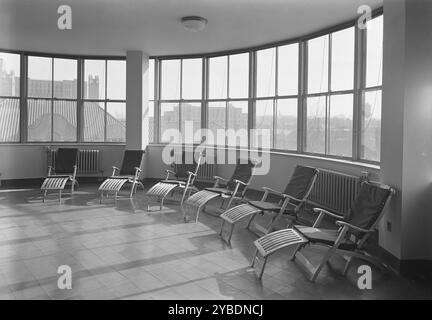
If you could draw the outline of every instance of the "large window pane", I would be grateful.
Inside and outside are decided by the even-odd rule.
[[[106,60],[85,60],[84,65],[84,99],[94,99],[99,100],[105,99],[105,68]]]
[[[307,130],[306,137],[306,151],[312,153],[325,153],[326,120],[326,96],[321,96],[317,97],[311,97],[307,99],[307,115],[306,126]]]
[[[308,41],[308,67],[307,65],[308,73],[308,92],[313,93],[326,92],[328,88],[328,35],[320,37]]]
[[[19,99],[0,99],[0,142],[18,142],[20,139],[20,129],[19,125],[20,117],[20,110]]]
[[[122,60],[107,60],[107,98],[114,100],[126,100],[126,62]]]
[[[168,135],[168,132],[165,132],[169,129],[174,129],[179,130],[179,107],[178,103],[160,103],[160,115],[161,113],[160,122],[160,138],[162,142],[170,142],[170,140],[172,135]],[[179,136],[175,134],[174,139],[179,139]],[[164,138],[164,134],[166,135]],[[176,140],[179,141],[181,140]]]
[[[257,97],[275,96],[275,76],[276,54],[276,48],[271,48],[269,49],[261,50],[256,52],[257,61],[256,66],[257,64],[257,87],[256,91]]]
[[[54,58],[54,97],[58,98],[75,99],[77,98],[77,60],[69,59],[62,59]]]
[[[148,142],[153,143],[151,142],[155,142],[154,131],[154,101],[149,101],[148,106],[147,128],[147,130],[145,129],[148,133]],[[146,123],[145,120],[144,123]]]
[[[65,101],[60,100],[58,101],[54,101],[53,118],[53,141],[60,141],[75,142],[77,139],[77,123],[76,119],[77,115],[77,103],[74,101]]]
[[[254,137],[254,146],[257,147],[264,146],[273,147],[272,143],[273,131],[273,99],[267,100],[256,100],[255,113],[256,114],[255,121],[255,129],[263,130],[259,135]],[[259,142],[257,138],[261,136],[263,142]]]
[[[182,99],[201,99],[202,95],[202,59],[184,59],[182,62],[183,66],[182,67]]]
[[[227,56],[223,56],[221,57],[209,58],[209,99],[222,99],[227,97]]]
[[[155,72],[155,61],[154,59],[150,59],[149,62],[149,71],[148,69],[149,79],[149,100],[154,100],[154,96]]]
[[[28,59],[28,97],[37,97],[52,98],[52,58],[29,56]]]
[[[366,87],[378,86],[382,84],[382,71],[383,49],[383,16],[380,16],[371,20],[367,24],[367,37],[366,60]]]
[[[275,149],[288,150],[297,150],[297,105],[298,107],[297,99],[278,99],[276,103],[277,114],[275,128]]]
[[[235,139],[228,137],[227,142],[228,146],[235,146],[248,147],[248,101],[232,101],[228,103],[228,124],[227,129],[231,129],[235,131],[236,135]]]
[[[354,31],[354,27],[339,31],[332,34],[331,72],[331,90],[333,91],[353,89],[354,73],[354,42],[355,36]]]
[[[195,136],[195,132],[201,128],[201,103],[181,103],[181,132],[183,136],[183,141],[186,143],[200,142],[202,138],[198,137],[194,138]]]
[[[107,142],[125,142],[126,134],[126,103],[107,103],[106,128],[106,136]]]
[[[172,99],[176,100],[180,99],[180,60],[163,60],[161,63],[161,95],[162,99],[168,100]]]
[[[278,47],[278,95],[296,95],[298,92],[298,67],[298,44],[293,44],[289,45]]]
[[[244,53],[242,54],[231,55],[229,59],[229,98],[248,98],[249,73],[249,53]]]
[[[353,94],[345,94],[343,95],[335,95],[330,97],[330,111],[329,128],[330,130],[329,135],[330,139],[329,144],[329,154],[346,157],[352,157],[353,121]]]
[[[226,130],[226,102],[208,102],[208,129],[212,132],[214,136],[212,141],[207,141],[208,144],[216,144],[225,145],[225,139],[221,139],[217,140],[217,130],[219,129]]]
[[[40,141],[42,142],[51,141],[51,123],[52,119],[51,114],[51,100],[38,100],[30,99],[27,101],[28,109],[28,140],[32,142]]]
[[[84,134],[83,132],[85,142],[103,142],[105,133],[105,103],[101,102],[85,102],[83,110],[83,126]]]
[[[0,52],[0,96],[20,96],[20,55],[16,54],[4,53]]]
[[[364,104],[362,112],[361,139],[361,158],[367,160],[376,161],[380,161],[381,133],[381,119],[382,97],[382,91],[380,90],[374,91],[366,92],[364,96]]]

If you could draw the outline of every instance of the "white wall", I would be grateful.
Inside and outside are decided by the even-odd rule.
[[[38,145],[22,144],[24,145],[15,144],[13,145],[0,145],[0,167],[1,179],[24,179],[45,177],[47,173],[46,145]],[[92,148],[101,150],[100,166],[103,171],[105,176],[111,174],[111,166],[115,165],[117,166],[121,165],[123,154],[125,147],[122,145],[74,145],[69,146],[71,147],[77,147],[80,149],[92,149]]]
[[[267,186],[281,190],[284,188],[294,169],[297,164],[312,166],[325,169],[333,170],[354,175],[361,175],[362,170],[370,172],[372,180],[379,180],[379,169],[375,166],[370,166],[362,164],[356,164],[345,161],[332,160],[301,155],[283,154],[278,154],[274,153],[270,155],[270,169],[268,174],[254,177],[251,183],[252,188],[260,189],[263,186]],[[147,146],[146,161],[147,178],[164,178],[165,170],[170,167],[162,161],[162,151],[164,147],[161,145],[151,145]],[[229,178],[234,169],[234,165],[224,165],[218,164],[217,169],[217,174],[223,177]]]
[[[392,232],[385,230],[379,236],[383,246],[401,260],[432,260],[432,204],[431,200],[432,190],[432,26],[432,2],[425,0],[384,0],[384,47],[383,92],[381,164],[383,181],[397,188],[398,194],[386,219],[392,223]]]

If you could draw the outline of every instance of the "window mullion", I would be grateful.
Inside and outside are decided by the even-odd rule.
[[[25,144],[28,140],[28,120],[27,99],[27,64],[28,58],[27,60],[27,55],[21,53],[20,58],[20,115],[20,142]]]
[[[83,134],[83,130],[84,118],[82,117],[83,113],[83,94],[84,72],[84,66],[83,59],[78,59],[77,62],[77,101],[76,99],[77,105],[76,115],[77,117],[77,123],[76,138],[77,142],[82,142],[83,140],[84,135]]]
[[[109,61],[105,60],[105,91],[104,111],[104,142],[107,142],[107,107],[108,99],[107,88],[107,84],[108,74],[107,76],[108,71],[107,66],[108,62]]]
[[[51,91],[52,89],[51,96],[51,142],[55,141],[54,140],[54,58],[51,58]]]

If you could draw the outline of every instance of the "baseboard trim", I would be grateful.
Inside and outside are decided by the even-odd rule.
[[[6,189],[9,188],[21,188],[40,187],[43,182],[45,178],[36,178],[14,179],[6,179],[0,180],[0,188]],[[107,177],[95,176],[78,176],[77,179],[80,184],[100,183]]]

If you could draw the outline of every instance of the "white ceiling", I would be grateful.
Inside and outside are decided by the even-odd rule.
[[[163,55],[204,53],[243,48],[291,38],[307,34],[355,18],[358,6],[366,4],[376,8],[382,5],[382,0],[72,0],[0,0],[0,48],[55,53],[99,55],[124,55],[127,50],[141,50],[151,55]],[[197,33],[188,32],[180,25],[180,18],[187,15],[199,15],[209,20],[206,29]],[[62,4],[69,4],[72,9],[72,30],[57,30],[57,7]]]

